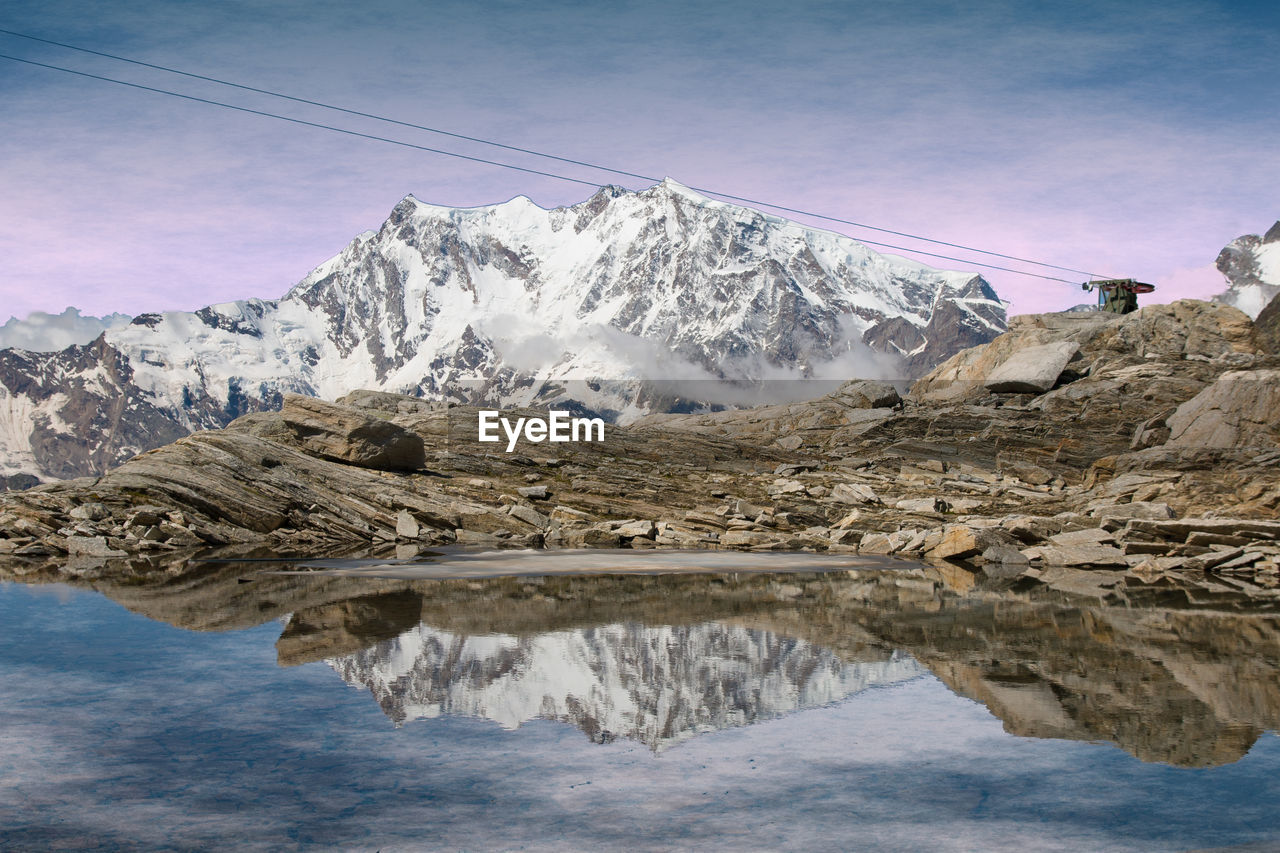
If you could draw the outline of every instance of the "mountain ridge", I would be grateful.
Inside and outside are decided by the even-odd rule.
[[[990,340],[1007,326],[1004,305],[980,275],[935,270],[920,263],[877,253],[850,238],[702,196],[670,179],[642,191],[605,186],[580,204],[545,210],[524,197],[476,208],[445,208],[405,196],[377,231],[365,231],[276,300],[252,299],[209,305],[196,311],[143,314],[82,349],[39,357],[0,350],[0,476],[37,475],[43,479],[98,474],[136,454],[195,430],[220,427],[247,412],[275,409],[288,392],[333,399],[360,388],[448,400],[516,406],[565,399],[564,380],[835,378],[915,375],[962,348]],[[623,421],[649,412],[654,403],[633,386],[613,385],[574,402]]]
[[[1214,301],[1222,302],[1237,308],[1256,320],[1260,314],[1280,293],[1280,221],[1276,221],[1264,235],[1250,234],[1236,238],[1221,251],[1215,262],[1216,268],[1227,278],[1228,286],[1224,292],[1213,297]]]

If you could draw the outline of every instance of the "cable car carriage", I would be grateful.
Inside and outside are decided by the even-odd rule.
[[[1098,290],[1098,310],[1121,314],[1128,314],[1138,309],[1137,294],[1154,292],[1155,288],[1152,284],[1140,282],[1133,279],[1105,279],[1091,281],[1081,284],[1084,291]]]

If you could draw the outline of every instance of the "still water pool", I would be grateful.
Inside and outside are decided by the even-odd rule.
[[[256,574],[260,566],[229,564],[163,582],[0,585],[0,849],[681,850],[1181,850],[1280,843],[1279,622],[1274,615],[1184,603],[1141,606],[1005,588],[963,589],[929,569],[678,575],[418,578]]]

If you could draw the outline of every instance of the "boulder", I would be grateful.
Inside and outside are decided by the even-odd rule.
[[[407,539],[417,539],[420,532],[420,527],[417,521],[411,513],[406,509],[402,509],[397,513],[396,524],[396,534],[398,538]]]
[[[968,525],[949,525],[944,529],[941,541],[929,552],[932,557],[947,560],[967,560],[979,556],[992,547],[1009,544],[1011,538],[998,528],[981,528]]]
[[[1004,565],[1025,567],[1029,565],[1029,560],[1022,552],[1009,545],[992,545],[982,552],[981,557],[987,563],[995,563]]]
[[[1258,370],[1230,371],[1223,374],[1211,385],[1183,404],[1166,420],[1171,434],[1166,447],[1206,448],[1273,447],[1280,444],[1280,369]]]
[[[111,548],[104,536],[72,536],[67,538],[66,543],[67,553],[72,556],[111,557],[127,557],[126,552]]]
[[[573,548],[615,548],[621,546],[621,537],[614,531],[605,526],[593,526],[588,528],[568,531],[564,534],[564,541],[567,546]]]
[[[1026,348],[1067,341],[1083,345],[1102,330],[1120,322],[1120,316],[1101,312],[1060,313],[1022,315],[1010,319],[1009,330],[988,344],[962,351],[913,384],[908,396],[917,401],[939,402],[962,399],[988,393],[984,383],[996,368],[1009,361]]]
[[[1080,350],[1079,344],[1072,341],[1059,341],[1035,346],[1030,346],[1017,350],[987,376],[984,386],[990,391],[1000,393],[1041,393],[1052,389],[1068,363]]]
[[[1100,506],[1089,510],[1088,514],[1093,517],[1103,519],[1171,519],[1177,516],[1168,503],[1139,501],[1129,503]]]
[[[736,531],[729,531],[721,535],[719,542],[725,546],[748,547],[771,544],[777,541],[777,536],[761,531],[738,530]]]
[[[1100,528],[1086,528],[1078,530],[1067,531],[1050,536],[1048,540],[1049,544],[1055,546],[1063,546],[1109,544],[1114,543],[1115,537],[1113,532]]]
[[[545,485],[519,487],[517,491],[520,496],[533,500],[546,500],[549,496],[549,491]]]
[[[841,503],[852,504],[875,504],[880,503],[880,499],[870,487],[860,484],[838,483],[832,489],[830,498]]]
[[[1046,565],[1072,567],[1128,567],[1128,561],[1123,551],[1112,546],[1099,544],[1064,544],[1062,545],[1048,545],[1023,551],[1024,555],[1031,557],[1038,556]]]
[[[657,528],[653,521],[645,520],[636,520],[622,523],[616,527],[616,532],[625,539],[640,538],[652,539],[656,536]]]
[[[244,432],[294,447],[321,459],[381,470],[415,470],[425,466],[425,452],[422,440],[417,434],[364,410],[297,395],[287,395],[280,413],[258,413],[241,418],[229,425],[228,430]]]
[[[550,519],[530,507],[526,505],[517,503],[510,506],[508,510],[509,515],[534,527],[540,530],[545,529],[550,523]]]
[[[901,403],[901,398],[896,388],[890,383],[871,380],[854,380],[843,385],[829,396],[834,400],[850,408],[865,409],[891,408]]]
[[[998,464],[1002,473],[1007,476],[1013,476],[1025,483],[1033,485],[1045,485],[1051,482],[1054,477],[1053,472],[1033,463],[1022,460],[1009,459],[1002,453],[998,460]]]
[[[892,553],[895,549],[895,544],[887,533],[869,532],[863,536],[858,545],[859,552],[866,554],[886,555]]]
[[[112,513],[100,502],[88,502],[73,508],[69,513],[69,517],[80,520],[98,521],[110,518]]]

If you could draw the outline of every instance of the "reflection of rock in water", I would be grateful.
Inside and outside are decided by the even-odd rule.
[[[481,713],[482,702],[464,697],[501,678],[493,693],[521,689],[551,678],[534,652],[547,637],[576,638],[582,658],[559,657],[586,671],[589,682],[637,691],[613,716],[590,704],[594,694],[561,689],[549,710],[526,704],[504,718],[509,726],[540,715],[582,722],[593,735],[650,736],[660,744],[666,720],[672,732],[697,731],[704,720],[760,719],[823,700],[801,662],[819,674],[843,666],[851,673],[875,671],[873,665],[901,650],[957,692],[981,702],[1015,735],[1112,742],[1140,759],[1186,766],[1214,766],[1242,758],[1264,730],[1280,730],[1280,600],[1275,595],[1238,592],[1207,575],[1189,586],[1168,577],[1151,584],[1120,572],[1060,570],[1054,583],[997,581],[954,566],[828,574],[612,575],[422,581],[297,575],[254,575],[254,563],[162,577],[158,583],[94,581],[93,587],[136,612],[193,630],[234,630],[291,614],[276,646],[282,666],[333,658],[350,682],[369,686],[396,720],[427,713]],[[639,647],[659,634],[684,639],[691,651],[679,665]],[[618,631],[632,631],[631,657],[611,652],[590,665],[579,664],[593,647],[623,646]],[[755,672],[749,683],[796,692],[794,703],[771,704],[735,672]],[[437,627],[433,657],[419,660],[423,623]],[[619,682],[605,662],[629,661],[631,681]],[[747,652],[729,642],[730,635],[753,638]],[[712,625],[725,634],[718,646],[705,636]],[[639,709],[651,717],[618,719]],[[687,687],[661,687],[684,676]],[[483,642],[498,650],[481,655]]]
[[[655,628],[631,622],[520,637],[503,635],[465,636],[421,626],[358,653],[329,661],[349,684],[368,686],[386,714],[396,722],[445,714],[487,717],[510,729],[536,717],[571,722],[599,743],[626,736],[660,750],[697,734],[775,718],[797,710],[827,704],[873,686],[901,682],[925,671],[907,656],[883,654],[884,659],[847,664],[829,650],[771,632],[715,623]]]

